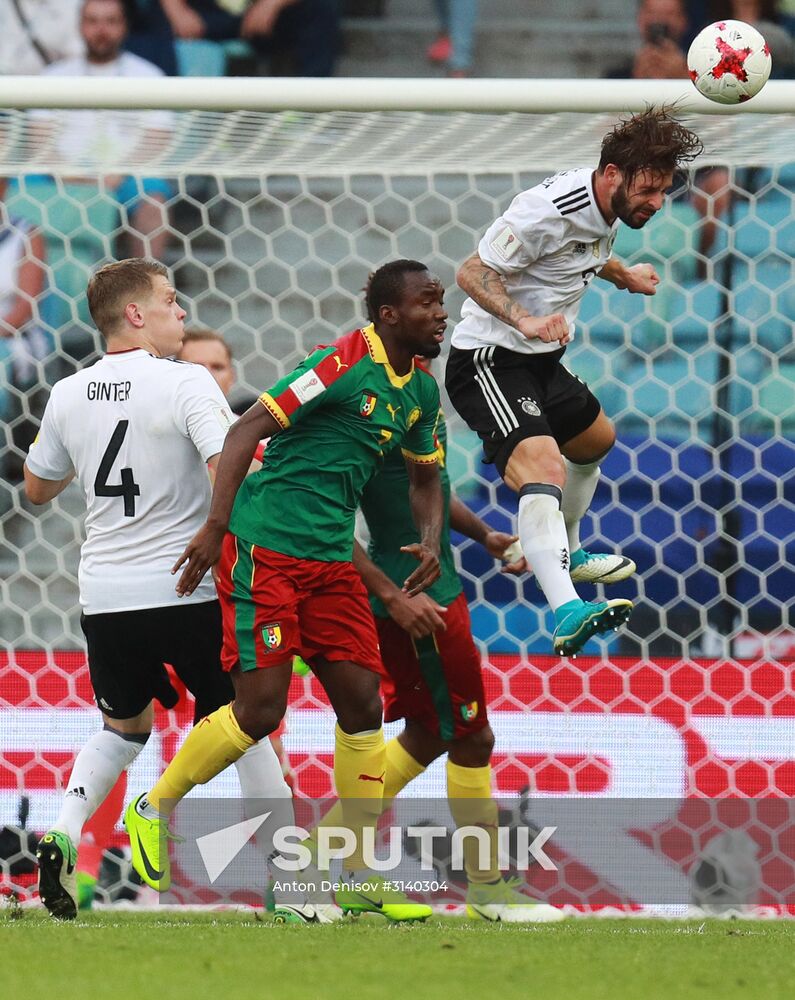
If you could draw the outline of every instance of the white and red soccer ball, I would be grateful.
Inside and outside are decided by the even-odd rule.
[[[691,80],[702,95],[717,103],[731,105],[749,100],[760,91],[768,79],[771,71],[772,63],[769,47],[760,32],[747,23],[734,20],[727,20],[714,23],[703,29],[693,41],[688,52],[687,62]]]

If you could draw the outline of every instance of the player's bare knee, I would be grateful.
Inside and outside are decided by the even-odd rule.
[[[341,729],[345,732],[350,734],[379,729],[382,724],[382,704],[380,698],[377,694],[374,698],[362,698],[344,708],[337,711],[337,719]]]
[[[469,767],[481,767],[489,764],[495,743],[495,739],[491,726],[487,725],[481,729],[450,743],[449,757],[452,762],[460,766]]]
[[[275,702],[265,697],[253,697],[248,693],[243,697],[238,696],[234,703],[234,715],[241,730],[253,739],[258,741],[264,738],[277,729],[286,711],[286,701]]]

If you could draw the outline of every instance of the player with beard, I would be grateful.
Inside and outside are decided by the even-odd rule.
[[[650,108],[616,124],[603,139],[599,166],[564,171],[517,195],[505,213],[488,228],[475,253],[460,267],[456,280],[468,296],[453,334],[445,384],[454,407],[483,441],[485,461],[495,464],[505,483],[519,495],[517,532],[525,558],[555,614],[554,651],[562,655],[576,655],[588,638],[614,629],[628,619],[633,605],[628,599],[586,602],[578,597],[574,583],[615,583],[635,572],[634,562],[619,555],[587,552],[580,544],[579,527],[596,491],[600,463],[615,442],[614,427],[587,386],[563,365],[564,348],[573,339],[579,303],[596,275],[629,292],[653,296],[660,278],[648,262],[627,267],[611,256],[619,222],[640,229],[660,210],[676,173],[702,151],[701,140],[674,117],[671,108]]]
[[[368,284],[368,311],[375,321],[314,352],[259,399],[230,429],[219,463],[209,517],[173,568],[183,568],[176,592],[189,596],[215,562],[224,624],[223,666],[232,674],[235,701],[206,717],[192,732],[152,790],[129,806],[124,819],[131,836],[133,864],[146,882],[161,891],[168,889],[167,820],[175,805],[196,784],[207,781],[276,729],[285,712],[294,654],[304,657],[325,690],[337,717],[334,772],[347,826],[359,833],[380,816],[386,766],[379,682],[382,669],[376,632],[365,588],[352,562],[356,511],[365,485],[392,449],[401,447],[410,482],[410,503],[420,541],[405,547],[420,563],[402,584],[407,595],[417,594],[438,579],[443,503],[434,433],[439,409],[439,391],[433,376],[414,364],[415,355],[432,356],[439,353],[447,320],[441,283],[418,261],[394,260],[375,271]],[[388,899],[384,886],[384,914],[401,920],[426,916],[426,906]],[[245,477],[256,446],[269,436],[261,470]],[[321,922],[335,917],[327,908]]]

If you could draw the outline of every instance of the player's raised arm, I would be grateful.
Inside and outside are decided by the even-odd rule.
[[[538,339],[546,343],[558,341],[562,347],[570,341],[568,324],[562,314],[558,313],[544,316],[534,317],[509,294],[502,275],[483,261],[476,252],[462,264],[456,275],[457,284],[472,300],[492,315],[511,326],[528,339]]]
[[[174,566],[172,572],[176,573],[184,566],[176,587],[177,593],[182,596],[191,594],[211,566],[218,560],[237,491],[250,466],[252,456],[260,440],[278,433],[283,428],[261,402],[257,400],[232,426],[227,434],[216,472],[211,507],[206,523],[191,540]]]

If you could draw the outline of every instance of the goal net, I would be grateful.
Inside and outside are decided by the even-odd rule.
[[[312,93],[281,80],[277,95],[247,81],[250,91],[196,94],[194,111],[184,89],[154,95],[125,80],[126,106],[115,90],[85,98],[75,80],[57,94],[3,83],[0,99],[0,176],[9,177],[0,224],[0,250],[14,240],[25,261],[41,253],[39,285],[10,285],[2,302],[18,306],[24,321],[0,339],[0,413],[3,423],[0,505],[0,881],[23,891],[32,884],[31,843],[53,821],[74,754],[96,725],[79,624],[76,569],[83,528],[83,503],[75,485],[44,509],[28,505],[20,485],[21,464],[52,382],[94,359],[101,344],[88,316],[84,292],[89,273],[106,260],[154,247],[171,268],[192,324],[221,331],[235,354],[238,401],[269,386],[308,352],[363,322],[362,290],[369,272],[392,257],[419,258],[443,279],[452,328],[464,298],[455,285],[455,271],[517,192],[558,170],[597,162],[600,140],[621,111],[640,109],[646,99],[682,98],[681,84],[651,91],[635,86],[559,82],[562,99],[538,81],[522,81],[525,112],[486,82],[466,84],[470,110],[455,110],[450,88],[385,91],[360,80],[354,97]],[[793,349],[795,217],[795,133],[791,84],[770,84],[748,112],[719,114],[700,100],[686,115],[706,143],[701,163],[643,231],[622,228],[614,252],[626,262],[652,261],[662,278],[655,297],[633,296],[595,280],[586,293],[567,365],[589,384],[616,425],[619,440],[607,460],[583,536],[588,548],[620,551],[637,562],[637,577],[609,591],[637,602],[629,627],[606,643],[593,641],[573,663],[549,656],[552,618],[532,579],[509,579],[477,545],[457,538],[456,551],[484,664],[495,745],[494,789],[504,795],[660,798],[676,809],[689,797],[781,798],[795,795],[795,697],[790,681],[795,647],[795,488],[795,353]],[[312,679],[295,679],[284,741],[298,795],[331,795],[333,730],[330,713]],[[449,408],[449,468],[458,494],[491,524],[510,530],[516,502],[482,458],[479,443]],[[147,788],[186,731],[191,715],[183,708],[158,714],[155,736],[129,773],[129,793]],[[693,835],[689,851],[667,859],[685,879],[717,830],[712,825]],[[444,771],[434,765],[419,785],[423,794],[444,795]],[[764,865],[771,838],[753,828],[751,853]],[[214,794],[236,795],[232,777],[214,786]],[[117,827],[109,846],[124,844]]]

